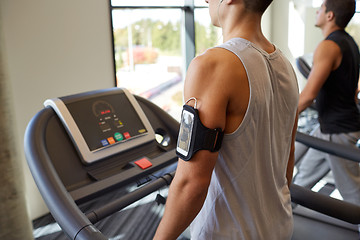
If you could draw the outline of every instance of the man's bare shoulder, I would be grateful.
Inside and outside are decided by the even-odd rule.
[[[217,60],[215,56],[217,51],[215,51],[212,49],[208,49],[201,54],[197,56],[192,60],[191,65],[196,65],[200,66],[203,65],[207,66],[209,64],[215,64]]]
[[[207,50],[202,54],[194,58],[191,63],[189,67],[190,74],[197,73],[202,75],[200,76],[209,75],[214,77],[219,76],[224,77],[227,75],[224,73],[234,73],[234,67],[236,70],[236,65],[242,63],[235,54],[225,49],[221,48],[212,48]]]
[[[341,63],[342,55],[340,47],[333,41],[331,40],[324,40],[319,43],[314,53],[313,61],[314,65],[320,65],[327,66],[332,70],[336,69],[339,65]]]
[[[340,54],[341,54],[341,50],[339,46],[334,41],[330,40],[324,40],[320,42],[316,49],[314,53],[314,56],[323,57],[325,56],[330,57],[334,57]]]
[[[236,57],[236,55],[228,50],[227,50],[223,48],[218,47],[214,48],[211,48],[207,50],[203,53],[196,57],[194,60],[202,61],[206,61],[207,63],[214,62],[214,63],[219,62],[224,62],[222,61],[228,59],[230,60],[235,57]]]

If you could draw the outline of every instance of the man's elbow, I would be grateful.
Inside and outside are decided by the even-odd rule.
[[[195,201],[202,200],[206,197],[210,181],[209,179],[195,178],[197,177],[189,178],[191,177],[182,179],[178,182],[176,187],[180,189],[183,193],[189,195],[187,196]]]

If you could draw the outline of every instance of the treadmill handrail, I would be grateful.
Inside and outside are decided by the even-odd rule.
[[[101,232],[96,229],[80,210],[65,188],[52,164],[46,149],[45,137],[46,131],[45,127],[50,118],[54,114],[52,109],[48,107],[40,111],[33,117],[28,126],[25,133],[24,144],[27,161],[34,179],[43,197],[46,193],[46,197],[44,199],[52,214],[55,219],[68,236],[70,238],[75,240],[80,239],[104,240],[108,239]]]
[[[153,192],[165,186],[169,186],[175,174],[175,170],[174,172],[168,173],[149,183],[142,187],[127,194],[122,197],[111,202],[101,207],[86,214],[86,217],[94,224],[103,219],[111,215],[115,212],[119,211],[131,204],[137,201]]]
[[[290,189],[292,202],[299,204],[305,207],[316,211],[335,218],[342,220],[349,223],[356,224],[360,224],[360,206],[347,202],[336,199],[322,194],[314,192],[312,190],[304,188],[295,184],[291,184]]]
[[[358,162],[360,162],[360,149],[353,147],[339,144],[331,142],[311,136],[300,132],[297,132],[296,137],[296,141],[301,143],[312,148],[340,157],[353,161]]]
[[[298,57],[295,62],[298,68],[298,69],[302,75],[306,78],[308,78],[309,74],[310,74],[311,68],[304,58],[305,57]]]
[[[290,188],[292,201],[305,207],[327,215],[353,224],[360,224],[360,206],[347,202],[332,198],[332,197],[323,195],[312,191],[312,190],[293,184],[292,183]],[[297,131],[296,137],[296,141],[306,145],[309,147],[356,162],[360,162],[360,149],[353,147],[339,144],[320,139]]]

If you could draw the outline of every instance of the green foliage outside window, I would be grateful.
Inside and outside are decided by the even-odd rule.
[[[131,37],[134,56],[134,64],[147,64],[156,62],[156,58],[160,55],[165,56],[182,56],[181,45],[181,26],[179,21],[174,23],[170,21],[166,23],[158,20],[143,19],[134,23],[130,26],[116,29],[114,29],[114,40],[115,48],[116,68],[119,69],[127,65],[128,65],[129,45],[129,30],[132,32]],[[208,48],[216,45],[218,41],[218,36],[215,27],[210,25],[206,26],[196,22],[195,24],[196,54],[200,54]]]
[[[196,55],[203,53],[206,49],[216,46],[218,43],[219,38],[217,29],[213,25],[209,24],[209,26],[205,26],[200,24],[201,23],[196,22],[195,25],[195,31],[196,31],[195,35],[195,39]]]

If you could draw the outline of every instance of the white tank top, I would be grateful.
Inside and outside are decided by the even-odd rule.
[[[243,121],[235,132],[225,135],[216,165],[213,172],[207,196],[202,209],[191,225],[191,240],[218,240],[227,239],[238,240],[242,239],[251,240],[274,240],[291,239],[293,225],[290,193],[287,185],[286,172],[290,151],[292,131],[297,108],[299,91],[295,74],[291,65],[280,50],[276,49],[273,53],[269,54],[248,41],[240,38],[235,38],[217,47],[226,49],[237,55],[242,62],[246,70],[250,88],[250,97],[247,110]]]

